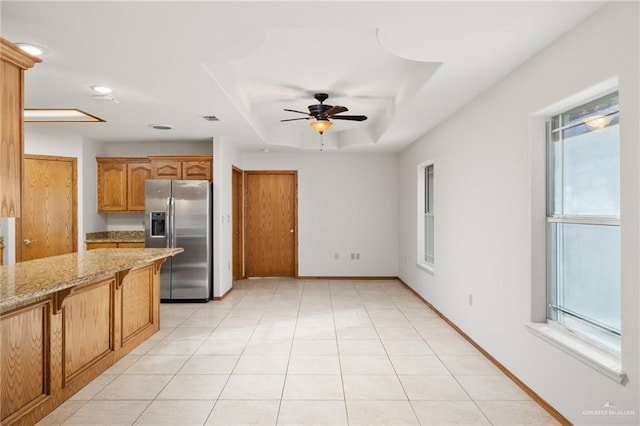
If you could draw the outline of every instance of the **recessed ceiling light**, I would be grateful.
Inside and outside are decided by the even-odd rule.
[[[33,56],[35,56],[39,57],[45,54],[45,49],[41,47],[34,44],[28,43],[15,43],[15,45],[25,52]]]
[[[81,110],[77,109],[24,109],[24,121],[27,122],[105,122],[105,120]]]
[[[106,86],[100,85],[93,85],[89,87],[94,91],[98,93],[104,94],[108,94],[112,92],[114,90],[111,88]]]
[[[159,130],[171,130],[175,127],[171,125],[154,124],[150,124],[149,127]]]

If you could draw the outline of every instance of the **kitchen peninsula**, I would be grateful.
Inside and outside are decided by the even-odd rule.
[[[178,249],[100,249],[51,257],[0,267],[0,408],[2,425],[33,424],[64,401],[159,329],[159,271],[166,258],[184,251]]]

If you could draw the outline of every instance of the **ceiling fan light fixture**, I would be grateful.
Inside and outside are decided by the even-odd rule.
[[[322,135],[325,131],[329,129],[333,124],[331,121],[325,118],[320,118],[322,119],[317,119],[313,120],[310,122],[310,126],[316,131]]]

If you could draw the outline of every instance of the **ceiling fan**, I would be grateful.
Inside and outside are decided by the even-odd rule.
[[[290,109],[284,109],[285,111],[298,113],[307,115],[302,118],[284,119],[280,121],[282,122],[300,120],[312,120],[310,124],[312,128],[322,134],[332,126],[332,123],[330,119],[337,120],[362,121],[366,120],[368,118],[363,115],[336,115],[348,111],[348,108],[341,106],[334,106],[322,103],[329,97],[327,93],[318,93],[313,96],[320,104],[310,105],[308,107],[309,113]]]

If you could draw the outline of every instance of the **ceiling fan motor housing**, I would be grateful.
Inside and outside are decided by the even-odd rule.
[[[309,111],[311,115],[318,119],[322,118],[326,118],[325,112],[332,108],[332,106],[331,105],[319,104],[315,104],[317,105],[312,105],[308,106]]]

